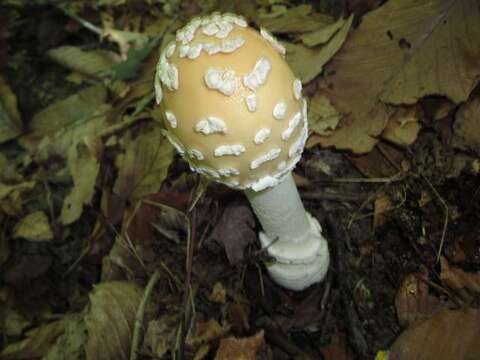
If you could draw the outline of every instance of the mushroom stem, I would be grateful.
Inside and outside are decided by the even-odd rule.
[[[327,271],[329,262],[329,256],[327,244],[321,233],[321,228],[317,220],[312,217],[305,209],[299,195],[291,173],[289,173],[283,181],[276,186],[257,192],[250,190],[245,191],[247,197],[263,228],[263,232],[260,232],[259,237],[263,248],[267,247],[268,254],[275,258],[276,262],[266,267],[275,281],[286,288],[294,290],[301,290],[323,279]]]

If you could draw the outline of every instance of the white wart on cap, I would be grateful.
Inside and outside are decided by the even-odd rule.
[[[285,53],[283,47],[272,35],[265,31],[259,32],[249,27],[244,19],[236,15],[215,13],[210,16],[195,19],[177,32],[175,41],[167,45],[160,56],[155,80],[156,102],[164,101],[165,115],[165,127],[176,147],[194,170],[237,189],[252,189],[258,191],[277,184],[299,161],[308,133],[306,114],[302,101],[300,80],[296,79],[283,57]]]

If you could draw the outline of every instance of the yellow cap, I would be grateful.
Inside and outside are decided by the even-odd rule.
[[[176,40],[167,45],[160,55],[155,82],[157,102],[164,101],[166,135],[194,170],[234,188],[260,191],[270,186],[274,186],[290,172],[299,160],[308,134],[306,102],[301,95],[302,84],[294,75],[284,59],[285,49],[270,33],[263,29],[259,32],[249,27],[243,18],[235,15],[214,13],[210,16],[194,19],[176,33]]]

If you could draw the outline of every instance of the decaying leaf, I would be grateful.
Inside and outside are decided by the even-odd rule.
[[[40,357],[44,356],[55,343],[57,339],[65,330],[65,325],[63,320],[58,320],[39,327],[29,331],[27,334],[26,339],[9,345],[0,352],[0,359],[5,360],[28,359],[40,358]]]
[[[150,321],[145,334],[145,338],[143,346],[146,353],[152,354],[156,358],[160,359],[169,351],[173,348],[175,344],[176,334],[180,320],[178,314],[172,315],[165,315],[158,319]]]
[[[54,346],[50,349],[48,353],[42,360],[58,360],[62,359],[75,360],[81,360],[85,359],[85,353],[84,349],[87,335],[86,327],[82,317],[78,315],[70,315],[65,317],[64,321],[65,323],[65,331],[57,340]]]
[[[195,347],[208,343],[216,339],[220,338],[229,332],[230,328],[229,324],[222,325],[218,323],[215,319],[211,319],[205,322],[201,321],[197,321],[194,332],[186,339],[188,343]]]
[[[73,187],[71,191],[64,200],[60,217],[61,221],[64,225],[70,224],[77,220],[81,215],[83,210],[83,206],[89,204],[94,194],[96,180],[100,167],[98,156],[93,150],[88,148],[85,144],[81,143],[70,147],[67,158],[69,170],[73,180]]]
[[[304,44],[309,47],[313,47],[319,45],[327,43],[336,32],[341,28],[342,28],[346,20],[341,18],[333,23],[327,25],[317,30],[304,34],[299,37]]]
[[[53,235],[47,215],[42,211],[37,211],[29,214],[24,217],[15,225],[13,237],[18,238],[24,238],[31,241],[48,241],[53,239]]]
[[[147,195],[157,192],[166,176],[168,168],[173,158],[173,148],[162,134],[158,126],[149,125],[143,128],[138,136],[134,137],[129,131],[123,138],[125,152],[116,157],[116,165],[119,171],[118,177],[114,186],[114,192],[122,197],[134,200],[138,200]]]
[[[312,6],[308,4],[304,4],[288,9],[280,15],[275,17],[260,18],[260,25],[273,33],[295,33],[297,32],[302,33],[316,30],[332,23],[333,19],[329,16],[318,13],[312,13]]]
[[[461,106],[456,115],[454,126],[454,143],[456,147],[466,150],[474,150],[480,157],[480,98],[477,97]]]
[[[255,242],[257,238],[257,236],[254,230],[255,220],[251,211],[247,205],[238,204],[234,204],[225,209],[219,223],[214,230],[213,238],[215,239],[225,247],[226,254],[228,259],[231,264],[236,264],[243,259],[244,250],[248,244]]]
[[[370,151],[389,120],[390,109],[380,101],[396,104],[412,104],[423,96],[435,94],[447,96],[456,102],[464,101],[478,80],[480,72],[480,63],[473,60],[480,56],[480,27],[476,26],[480,20],[480,12],[476,0],[457,1],[453,0],[392,0],[365,16],[361,24],[351,35],[341,50],[328,65],[325,69],[324,88],[321,93],[329,98],[334,106],[342,113],[346,115],[333,135],[321,139],[321,145],[353,150],[358,153]]]
[[[13,138],[17,136],[21,133],[22,129],[22,123],[21,119],[20,114],[17,107],[17,99],[15,95],[10,88],[2,76],[0,76],[0,143],[4,142]]]
[[[94,288],[90,295],[90,304],[85,319],[88,335],[88,339],[85,349],[87,359],[92,359],[118,360],[129,359],[130,347],[135,319],[136,312],[142,297],[142,289],[135,284],[130,282],[125,282],[115,281],[113,282],[101,283]]]
[[[417,325],[411,327],[404,332],[400,336],[391,347],[388,358],[390,360],[467,360],[480,358],[480,343],[478,339],[480,336],[480,311],[477,309],[470,309],[450,310],[444,310],[428,320],[421,322]]]
[[[404,279],[395,297],[395,303],[396,311],[399,323],[402,328],[406,328],[418,321],[427,319],[440,310],[446,305],[437,297],[429,293],[429,285],[422,279],[425,275],[421,273],[408,274]]]
[[[335,54],[341,47],[347,36],[353,19],[352,15],[343,25],[339,31],[332,37],[328,43],[322,46],[318,46],[313,48],[309,48],[299,44],[285,43],[285,45],[287,52],[286,59],[296,76],[300,78],[303,83],[309,82],[322,72],[324,66]]]
[[[382,138],[400,146],[409,146],[415,141],[421,128],[420,122],[421,116],[421,111],[420,106],[401,107],[397,107],[390,117],[386,126],[382,134]]]
[[[104,73],[111,68],[111,66],[120,60],[113,52],[102,50],[85,51],[77,47],[71,46],[62,46],[57,48],[52,49],[47,52],[47,56],[52,60],[69,69],[88,76],[100,77]]]
[[[226,302],[226,298],[227,292],[225,288],[221,282],[216,282],[213,287],[212,291],[209,297],[209,300],[213,302],[220,303],[224,304]]]
[[[341,118],[341,114],[332,106],[329,100],[325,96],[319,95],[315,95],[309,102],[308,112],[309,128],[317,134],[321,135],[326,136],[330,135],[337,126]],[[309,147],[314,146],[310,140],[307,146]]]
[[[264,336],[263,329],[256,334],[250,337],[244,338],[229,337],[221,340],[220,345],[215,356],[215,360],[257,360],[257,353],[259,349],[264,343]]]
[[[74,95],[53,104],[35,115],[32,120],[31,125],[32,131],[27,135],[21,138],[21,143],[28,148],[37,149],[39,158],[47,158],[49,155],[54,154],[64,157],[69,152],[70,148],[75,146],[82,141],[88,144],[98,137],[101,132],[107,125],[107,116],[111,107],[105,103],[107,94],[106,89],[102,86],[94,86],[85,89]],[[38,139],[42,140],[37,146]]]
[[[472,273],[466,272],[459,268],[449,264],[446,258],[442,257],[440,258],[441,265],[441,269],[440,278],[444,284],[455,290],[466,289],[480,294],[480,273],[476,272]]]

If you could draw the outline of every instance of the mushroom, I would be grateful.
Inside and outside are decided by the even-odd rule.
[[[286,49],[264,28],[259,32],[249,27],[243,18],[232,14],[215,14],[194,19],[176,33],[176,39],[166,46],[160,55],[155,78],[155,88],[157,103],[163,102],[165,114],[165,135],[189,164],[192,170],[235,189],[243,189],[263,229],[259,234],[261,245],[276,261],[267,266],[270,275],[279,284],[291,290],[301,290],[323,279],[328,268],[329,258],[327,243],[321,233],[321,225],[304,208],[292,176],[292,170],[300,159],[308,133],[306,100],[302,96],[302,83],[294,75],[284,59]]]

